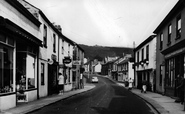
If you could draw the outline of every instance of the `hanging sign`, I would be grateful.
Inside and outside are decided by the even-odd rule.
[[[63,63],[66,64],[67,64],[71,63],[71,59],[66,57],[66,58],[63,59]]]
[[[81,65],[81,61],[77,60],[75,61],[73,61],[73,65]]]

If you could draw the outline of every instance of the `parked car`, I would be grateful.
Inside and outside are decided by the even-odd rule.
[[[92,78],[91,82],[94,83],[98,83],[98,78],[96,77],[92,77]]]

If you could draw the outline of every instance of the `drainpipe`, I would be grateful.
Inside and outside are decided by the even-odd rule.
[[[39,57],[40,47],[38,47],[37,58],[37,99],[39,99]]]

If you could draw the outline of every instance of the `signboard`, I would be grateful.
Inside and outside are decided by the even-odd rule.
[[[67,64],[71,63],[71,59],[69,58],[64,58],[63,61],[64,64]]]
[[[76,61],[73,61],[73,65],[81,65],[81,61],[78,60],[74,60]]]

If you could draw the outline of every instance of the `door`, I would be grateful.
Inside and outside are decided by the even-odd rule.
[[[52,95],[53,94],[58,93],[57,86],[58,88],[57,84],[58,86],[57,81],[58,83],[57,78],[57,65],[51,64],[53,65],[48,64],[48,95]]]

